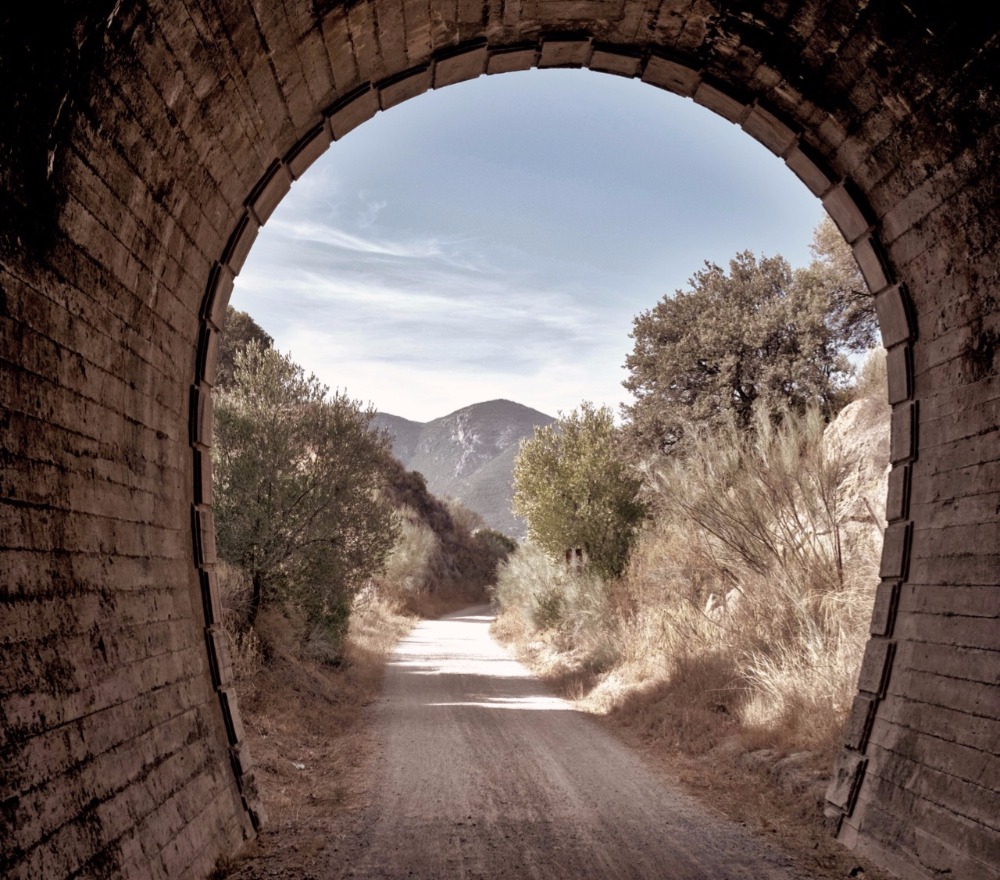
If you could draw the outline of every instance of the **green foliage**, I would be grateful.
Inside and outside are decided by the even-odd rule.
[[[808,267],[797,272],[800,284],[813,286],[828,298],[827,320],[835,339],[847,350],[858,353],[868,350],[878,341],[878,327],[873,298],[861,274],[851,249],[831,219],[826,216],[815,229],[810,249],[814,258]]]
[[[788,409],[798,412],[815,406],[828,418],[842,405],[852,372],[844,351],[867,347],[875,328],[871,298],[860,295],[857,267],[834,227],[820,224],[813,245],[817,258],[808,269],[794,271],[782,256],[756,258],[750,251],[738,254],[729,263],[728,271],[710,262],[690,280],[691,289],[663,298],[654,308],[637,316],[633,326],[634,349],[625,362],[630,374],[623,384],[637,399],[627,410],[630,437],[641,453],[670,450],[696,425],[719,425],[731,418],[744,430],[751,426],[755,408],[776,414]]]
[[[224,330],[220,337],[217,362],[216,386],[221,389],[230,387],[234,376],[236,355],[251,343],[256,343],[262,350],[273,347],[273,338],[247,313],[228,306],[226,316]]]
[[[622,571],[632,537],[645,514],[645,507],[637,498],[640,482],[620,455],[620,438],[609,407],[596,408],[586,401],[576,410],[552,424],[535,430],[534,438],[523,441],[514,468],[514,511],[527,520],[530,540],[556,558],[561,558],[568,548],[586,548],[591,564],[601,575],[614,576]]]
[[[295,606],[313,629],[336,642],[346,627],[351,598],[369,577],[381,569],[398,533],[383,491],[390,462],[388,438],[368,430],[374,413],[339,393],[333,395],[287,356],[252,341],[236,353],[231,386],[217,395],[215,410],[215,446],[213,452],[217,541],[221,557],[248,573],[252,587],[246,622],[251,626],[263,605]]]

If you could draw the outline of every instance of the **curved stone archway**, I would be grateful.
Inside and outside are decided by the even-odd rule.
[[[841,839],[907,876],[1000,877],[997,618],[1000,614],[1000,394],[998,390],[998,131],[998,28],[896,3],[873,5],[805,0],[780,4],[625,0],[397,0],[109,3],[85,16],[61,9],[23,52],[0,55],[13,84],[12,124],[0,138],[7,167],[0,220],[0,321],[3,327],[2,393],[3,661],[2,867],[13,876],[200,876],[254,830],[255,794],[218,622],[208,449],[216,343],[231,286],[259,229],[291,185],[328,146],[373,115],[425,91],[478,76],[534,67],[582,67],[635,78],[686,96],[728,119],[779,155],[836,219],[875,293],[889,365],[893,460],[882,576],[858,690],[829,798]]]

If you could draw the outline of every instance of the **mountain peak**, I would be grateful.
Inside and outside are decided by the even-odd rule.
[[[526,525],[510,510],[513,491],[513,464],[522,439],[533,436],[535,428],[556,421],[553,417],[513,401],[499,399],[472,404],[423,424],[384,413],[376,414],[374,426],[388,431],[393,438],[393,452],[407,468],[421,472],[427,480],[428,488],[435,494],[455,497],[482,516],[489,526],[516,537],[524,537]]]

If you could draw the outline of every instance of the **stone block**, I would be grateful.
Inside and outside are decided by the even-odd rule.
[[[834,184],[834,178],[829,172],[825,170],[820,160],[814,157],[810,148],[800,143],[785,155],[785,161],[788,166],[813,194],[821,198],[826,195]]]
[[[867,765],[867,759],[858,752],[844,750],[839,753],[834,769],[834,773],[826,793],[826,799],[845,814],[850,815],[853,809]]]
[[[907,290],[903,285],[896,285],[877,295],[874,300],[884,347],[890,348],[902,342],[908,341],[914,337],[914,325],[912,317],[912,308]]]
[[[571,38],[567,39],[559,38],[545,38],[543,42],[540,51],[538,63],[539,68],[550,67],[579,67],[586,66],[590,58],[592,47],[591,40],[587,38],[583,39]]]
[[[223,714],[230,745],[235,745],[242,742],[245,738],[245,734],[237,705],[237,699],[235,689],[230,686],[219,690]]]
[[[884,534],[879,576],[886,579],[898,578],[902,579],[906,577],[911,537],[911,524],[904,522],[896,522],[888,525]]]
[[[189,422],[191,444],[205,450],[211,448],[213,424],[213,406],[210,387],[204,386],[192,386],[190,394],[190,411]]]
[[[223,329],[227,312],[227,308],[232,294],[234,282],[234,274],[227,266],[216,264],[211,272],[203,310],[203,314],[219,332]]]
[[[889,285],[889,280],[877,242],[872,235],[866,235],[853,243],[852,248],[855,257],[869,290],[875,293],[883,291]]]
[[[869,631],[872,636],[891,637],[898,606],[900,587],[899,581],[883,581],[877,586],[873,611]]]
[[[630,54],[616,50],[610,47],[606,48],[595,46],[591,54],[589,69],[597,71],[632,78],[638,76],[642,63],[642,58],[637,54]]]
[[[945,587],[914,584],[905,584],[901,590],[900,607],[910,613],[916,613],[951,617],[960,616],[967,617],[1000,618],[1000,591],[993,586],[966,586],[956,585]]]
[[[204,449],[193,449],[195,482],[194,489],[194,504],[211,506],[213,499],[212,468],[212,458],[210,452]]]
[[[598,19],[616,20],[621,16],[624,4],[622,0],[521,0],[522,15],[528,18],[556,23],[583,21]]]
[[[783,122],[775,115],[759,105],[754,105],[740,126],[749,134],[778,156],[783,156],[797,141],[797,132]]]
[[[477,78],[485,73],[488,59],[488,50],[485,42],[478,45],[459,48],[437,58],[434,65],[433,87],[437,89],[445,86]]]
[[[917,404],[914,400],[897,404],[893,408],[891,417],[890,462],[894,465],[914,460],[917,455]]]
[[[908,344],[900,344],[887,351],[886,360],[888,395],[888,402],[892,405],[900,404],[910,399],[913,394],[913,379],[912,346]]]
[[[269,168],[252,192],[248,200],[248,205],[253,212],[259,224],[264,225],[280,202],[289,191],[292,183],[292,177],[287,166],[276,160]]]
[[[346,12],[343,6],[336,5],[327,8],[321,19],[323,38],[337,90],[342,94],[357,86],[359,75],[352,48],[352,41]]]
[[[487,74],[495,74],[530,69],[536,65],[538,58],[538,49],[536,45],[526,46],[506,47],[502,49],[491,50],[487,65]]]
[[[871,638],[868,642],[863,656],[859,678],[859,690],[867,693],[876,697],[884,696],[887,688],[896,644],[887,639],[877,638]]]
[[[331,130],[335,140],[339,140],[352,130],[375,115],[379,110],[379,93],[368,85],[364,85],[333,106],[327,111]]]
[[[427,91],[431,85],[431,70],[428,64],[407,71],[402,74],[383,81],[378,84],[379,99],[380,107],[384,110],[417,96]]]
[[[211,565],[217,563],[217,557],[214,516],[210,507],[193,507],[194,541],[197,564],[202,565]]]
[[[209,663],[212,675],[213,684],[219,688],[229,687],[233,682],[233,669],[228,646],[228,637],[220,625],[211,625],[206,630],[206,642],[208,650]]]
[[[910,465],[899,465],[892,468],[889,473],[886,506],[886,519],[888,523],[894,523],[907,519],[909,509]]]
[[[749,110],[746,105],[721,89],[702,80],[696,88],[693,94],[693,98],[695,102],[709,109],[733,123],[740,123]]]
[[[668,58],[653,54],[649,59],[642,74],[642,81],[685,97],[691,97],[700,83],[700,77],[697,71]]]
[[[257,221],[248,212],[244,212],[240,217],[223,253],[221,263],[226,266],[234,276],[238,275],[256,238],[259,228]]]
[[[857,752],[862,752],[867,744],[870,734],[878,701],[875,697],[865,694],[859,694],[853,699],[852,707],[847,720],[844,736],[844,746]]]
[[[202,595],[203,608],[206,626],[219,625],[223,624],[223,611],[221,601],[221,595],[216,572],[214,568],[203,568],[199,573]]]
[[[825,209],[839,229],[847,242],[852,244],[871,228],[871,224],[853,194],[844,183],[841,183],[825,195],[822,201]]]
[[[200,329],[197,356],[196,378],[199,384],[204,384],[210,387],[214,387],[217,374],[217,368],[220,333],[208,323],[204,323]]]
[[[305,172],[328,148],[332,140],[329,121],[325,120],[315,126],[300,139],[286,157],[286,164],[289,172],[294,179],[299,179]]]

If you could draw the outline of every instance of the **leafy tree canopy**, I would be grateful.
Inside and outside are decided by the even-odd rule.
[[[213,460],[217,541],[221,557],[245,570],[253,582],[249,625],[263,605],[292,603],[304,611],[308,620],[338,635],[346,622],[350,598],[383,564],[395,541],[398,530],[383,490],[391,456],[388,437],[369,430],[375,412],[338,393],[334,394],[285,355],[254,340],[235,353],[232,381],[216,398]]]
[[[829,297],[828,320],[836,341],[847,350],[856,353],[864,352],[874,346],[878,340],[878,327],[873,298],[862,276],[852,251],[831,219],[827,217],[815,228],[810,249],[814,257],[809,266],[798,271],[798,283],[815,287]]]
[[[596,408],[586,401],[576,410],[547,426],[535,429],[533,438],[522,441],[514,471],[514,511],[525,518],[528,524],[530,540],[558,559],[569,548],[585,547],[592,566],[602,575],[613,576],[621,572],[636,528],[645,515],[645,507],[637,498],[640,481],[620,455],[620,436],[609,407]]]
[[[681,441],[690,424],[718,424],[731,417],[745,430],[751,426],[755,407],[776,414],[788,409],[799,412],[812,405],[828,416],[838,409],[853,372],[845,352],[867,348],[873,340],[876,325],[873,308],[850,252],[831,222],[818,226],[812,247],[816,258],[807,269],[793,270],[782,256],[756,258],[750,251],[737,254],[726,269],[709,262],[690,281],[690,290],[679,290],[636,318],[631,335],[635,345],[625,364],[630,374],[623,384],[635,396],[635,403],[625,407],[631,440],[641,454],[672,449]]]
[[[219,343],[216,383],[219,388],[225,388],[232,384],[235,368],[236,354],[252,342],[256,342],[262,350],[273,347],[273,338],[247,313],[228,306],[226,315],[225,324]]]

